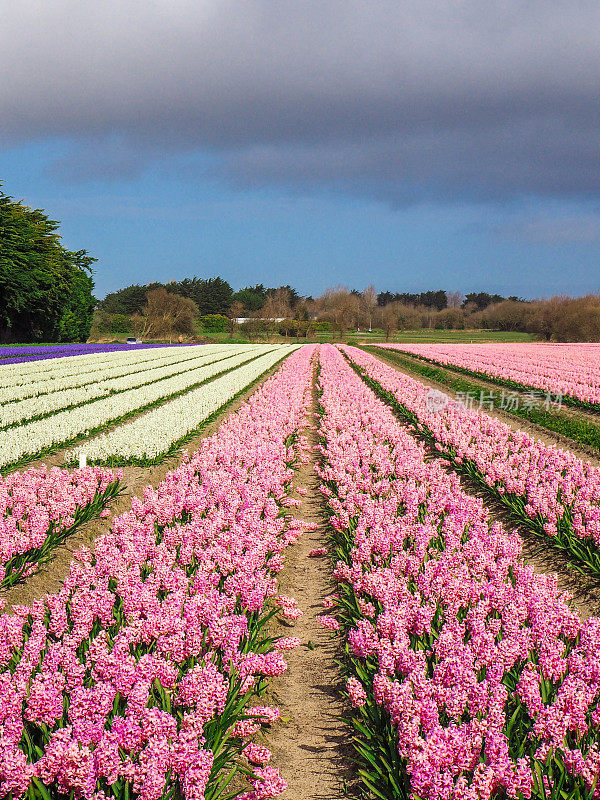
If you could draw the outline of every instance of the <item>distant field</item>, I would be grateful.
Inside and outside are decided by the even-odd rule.
[[[402,343],[415,342],[519,342],[529,342],[535,339],[531,334],[523,332],[513,332],[482,330],[436,330],[423,329],[410,331],[401,331],[390,337],[390,341]],[[385,340],[385,335],[382,330],[370,332],[361,332],[350,336],[360,341],[371,342]]]
[[[438,330],[420,329],[422,330],[402,331],[397,333],[388,341],[400,343],[414,343],[437,342],[445,343],[486,342],[527,342],[534,341],[535,337],[528,333],[481,330]],[[386,341],[384,331],[376,329],[370,333],[363,331],[348,331],[343,341],[354,341],[358,343],[370,343]],[[228,333],[220,333],[208,332],[204,335],[212,341],[222,343],[246,343],[248,340],[238,336],[230,338]],[[328,331],[318,332],[309,339],[300,339],[300,343],[340,341],[339,334]],[[268,340],[277,343],[297,341],[291,335],[288,339],[278,334]]]

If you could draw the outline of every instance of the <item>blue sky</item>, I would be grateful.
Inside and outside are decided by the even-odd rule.
[[[0,178],[4,192],[59,219],[65,246],[95,255],[97,297],[127,284],[219,274],[236,288],[249,284],[293,284],[301,293],[316,295],[334,284],[400,291],[487,291],[531,297],[600,291],[600,140],[597,97],[600,72],[598,3],[534,2],[472,4],[374,1],[262,2],[107,2],[100,13],[89,4],[58,0],[49,18],[34,0],[23,0],[18,20],[5,5],[0,13],[0,58],[15,75],[0,91]],[[26,40],[31,47],[26,64],[18,55]]]

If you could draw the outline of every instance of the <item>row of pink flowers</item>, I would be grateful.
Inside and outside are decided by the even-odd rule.
[[[240,753],[260,726],[277,718],[278,710],[265,707],[243,710],[245,698],[258,691],[265,676],[278,675],[287,667],[281,652],[298,644],[292,639],[282,641],[281,651],[262,635],[260,622],[267,599],[275,597],[282,550],[302,532],[302,524],[291,519],[284,506],[297,458],[307,461],[305,437],[294,435],[303,426],[310,397],[313,347],[295,351],[260,389],[157,488],[146,487],[141,498],[132,500],[131,510],[115,518],[110,532],[96,539],[94,553],[84,550],[75,557],[61,591],[0,617],[0,796],[18,798],[42,784],[55,793],[92,800],[126,796],[157,800],[171,790],[189,800],[202,800],[229,742]],[[278,794],[286,787],[275,768],[257,766],[244,800],[261,800]],[[248,754],[253,763],[267,764],[269,753],[251,748]]]
[[[600,346],[596,343],[558,344],[525,343],[479,344],[423,344],[381,345],[386,347],[414,354],[442,364],[450,365],[476,372],[492,378],[499,378],[556,395],[570,396],[586,403],[600,404]]]
[[[116,490],[122,475],[122,470],[112,471],[104,468],[90,467],[70,472],[65,469],[44,466],[38,469],[31,468],[23,472],[16,472],[0,478],[0,581],[4,578],[7,566],[14,557],[38,550],[43,547],[50,533],[60,538],[60,532],[70,529],[86,507],[97,501],[97,513],[102,512],[104,496],[110,488]]]
[[[351,654],[363,664],[363,677],[373,663],[368,682],[356,676],[348,682],[348,692],[356,708],[375,702],[385,709],[398,734],[398,751],[410,780],[411,795],[426,800],[474,800],[502,797],[549,797],[554,789],[562,799],[599,794],[600,758],[600,618],[582,622],[558,591],[555,576],[538,575],[521,561],[521,539],[490,520],[480,500],[463,492],[456,476],[447,473],[437,461],[425,463],[423,449],[333,348],[321,347],[322,461],[319,471],[336,543],[353,540],[334,572],[339,583],[350,587],[361,611],[347,632]]]
[[[523,499],[524,514],[543,520],[545,533],[555,537],[560,526],[582,539],[590,539],[600,547],[600,470],[567,451],[543,443],[524,432],[516,430],[485,413],[469,409],[453,400],[432,409],[431,392],[424,384],[384,364],[379,360],[357,348],[343,347],[344,352],[418,419],[419,429],[429,431],[438,444],[438,449],[458,464],[468,461],[473,463],[486,484],[503,494]]]

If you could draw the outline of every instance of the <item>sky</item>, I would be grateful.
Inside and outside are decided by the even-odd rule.
[[[340,283],[359,290],[372,283],[378,291],[487,291],[529,298],[600,291],[600,2],[594,0],[195,0],[0,0],[0,182],[5,193],[58,219],[65,247],[84,248],[95,258],[97,297],[132,283],[220,275],[234,286],[291,284],[308,296]]]

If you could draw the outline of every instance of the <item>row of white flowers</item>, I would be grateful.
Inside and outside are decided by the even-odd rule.
[[[93,382],[129,374],[140,369],[156,367],[185,360],[203,354],[210,354],[224,349],[226,345],[178,348],[157,348],[133,353],[123,352],[108,354],[108,358],[104,358],[107,354],[97,354],[48,360],[53,366],[41,373],[28,372],[23,369],[32,365],[22,364],[0,368],[0,395],[2,403],[24,399],[29,397],[80,386]],[[99,362],[95,360],[98,355],[103,355],[103,360]],[[151,352],[151,356],[143,355]],[[77,358],[77,364],[72,363]]]
[[[134,419],[95,439],[68,452],[66,456],[67,461],[74,461],[84,452],[91,462],[101,462],[116,458],[124,460],[150,460],[160,458],[177,442],[195,430],[210,416],[282,358],[297,349],[298,345],[284,345],[212,381]]]
[[[37,379],[51,378],[56,374],[64,375],[77,373],[83,369],[85,365],[99,367],[106,363],[133,363],[137,361],[150,359],[158,355],[162,356],[169,350],[178,350],[191,349],[199,345],[192,345],[185,347],[170,347],[166,345],[164,347],[150,348],[136,348],[118,351],[109,350],[72,356],[58,356],[54,358],[33,360],[12,365],[7,361],[0,364],[0,386],[11,385],[18,381],[22,382],[30,378]]]
[[[69,410],[60,411],[48,417],[20,425],[0,432],[0,467],[15,463],[26,457],[31,457],[48,448],[60,445],[123,416],[178,392],[184,391],[226,369],[233,369],[257,355],[255,351],[246,351],[232,357],[225,362],[218,362],[201,366],[196,369],[161,381],[106,397]]]
[[[228,351],[212,352],[195,351],[196,357],[173,361],[164,366],[154,366],[130,372],[120,377],[98,379],[84,385],[44,394],[5,404],[0,407],[0,428],[2,428],[67,408],[161,380],[207,364],[225,360],[230,357],[239,354],[236,348],[232,348]],[[223,363],[223,370],[227,365]]]

